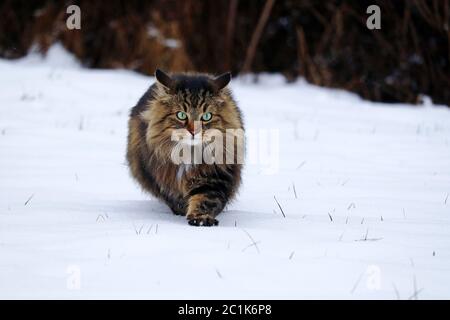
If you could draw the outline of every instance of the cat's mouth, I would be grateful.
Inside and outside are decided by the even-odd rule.
[[[180,142],[186,145],[191,146],[199,146],[204,143],[203,142],[202,134],[200,133],[199,133],[195,135],[194,136],[190,134],[185,136]]]
[[[172,141],[175,141],[177,145],[181,146],[198,147],[206,147],[211,144],[216,143],[217,138],[214,134],[214,132],[210,132],[202,130],[193,134],[186,130],[181,130],[172,132]],[[220,138],[218,141],[222,141]]]
[[[171,134],[171,140],[179,144],[190,146],[194,146],[201,145],[203,140],[202,131],[198,132],[193,135],[192,133],[187,130],[183,129],[176,129],[178,130],[173,130]]]

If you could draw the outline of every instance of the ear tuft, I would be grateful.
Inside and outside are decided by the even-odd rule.
[[[156,80],[161,84],[167,88],[169,89],[173,89],[174,85],[174,82],[172,78],[167,74],[161,70],[160,69],[156,69],[155,74]]]
[[[227,72],[225,73],[220,75],[216,77],[213,81],[216,86],[218,90],[221,90],[227,86],[231,80],[231,72]]]

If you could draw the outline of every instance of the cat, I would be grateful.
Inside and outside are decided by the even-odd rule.
[[[170,75],[158,69],[155,73],[156,81],[130,111],[127,151],[127,160],[132,175],[143,189],[165,202],[174,214],[186,216],[188,223],[195,226],[209,226],[218,225],[217,216],[236,194],[241,182],[241,172],[243,164],[242,150],[245,150],[244,129],[242,115],[227,85],[231,80],[231,73],[226,73],[216,77],[200,73],[182,73]],[[200,158],[209,156],[214,162],[187,163],[174,161],[174,155],[178,154],[181,145],[185,155],[191,155],[195,148],[201,147],[204,151]],[[220,155],[220,148],[215,149],[211,147],[212,141],[224,143],[228,144],[223,146],[226,155]],[[222,134],[213,139],[211,132]],[[222,161],[231,154],[232,161]],[[181,136],[180,142],[173,138]]]

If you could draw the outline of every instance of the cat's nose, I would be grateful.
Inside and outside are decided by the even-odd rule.
[[[191,122],[189,122],[187,126],[187,129],[193,136],[195,131],[194,127],[194,124]]]
[[[196,131],[195,128],[194,124],[195,123],[192,122],[188,123],[187,130],[192,134],[190,135],[195,136]]]

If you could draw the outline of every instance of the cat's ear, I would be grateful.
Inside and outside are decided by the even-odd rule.
[[[231,80],[231,72],[227,72],[216,77],[213,81],[218,90],[220,90],[224,88],[228,85]]]
[[[167,74],[161,70],[160,69],[156,69],[155,74],[156,80],[161,84],[167,88],[172,90],[174,87],[174,80]]]

